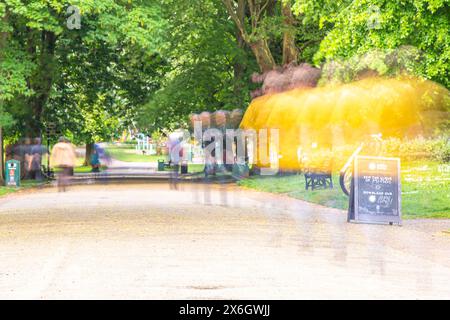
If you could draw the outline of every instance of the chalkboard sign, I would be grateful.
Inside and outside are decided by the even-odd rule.
[[[400,159],[396,158],[370,157],[366,156],[359,156],[355,158],[354,169],[354,193],[353,197],[354,205],[354,219],[357,221],[379,223],[394,223],[401,224],[401,191],[400,168]]]

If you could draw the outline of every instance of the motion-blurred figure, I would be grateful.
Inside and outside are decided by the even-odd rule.
[[[20,161],[21,171],[20,169],[21,175],[21,179],[25,179],[30,178],[30,169],[32,165],[32,147],[30,138],[23,138],[13,145],[6,148],[6,160],[14,159]]]
[[[58,191],[65,191],[68,184],[69,178],[73,171],[73,167],[75,166],[76,156],[75,149],[69,141],[63,137],[61,137],[58,143],[54,145],[51,155],[51,165],[61,169],[61,171],[58,175]]]
[[[111,163],[111,157],[105,148],[104,149],[103,143],[96,143],[94,146],[94,147],[97,152],[99,160],[99,164],[101,165],[102,164],[108,167]]]
[[[29,165],[29,178],[34,179],[38,181],[42,181],[43,178],[41,169],[42,159],[43,154],[47,152],[47,150],[41,143],[41,139],[39,138],[35,138],[31,147],[30,151],[31,161]]]
[[[92,168],[92,172],[96,172],[94,173],[100,172],[100,161],[98,149],[94,148],[91,155],[90,159],[90,163]]]
[[[32,143],[31,139],[28,137],[23,140],[23,145],[22,143],[19,147],[19,152],[21,160],[18,161],[21,161],[25,179],[29,179],[34,178],[31,176],[31,172],[32,162],[33,158],[31,148],[32,150]]]
[[[175,133],[169,134],[168,144],[168,148],[170,163],[173,168],[170,175],[170,188],[177,190],[178,188],[177,181],[178,183],[178,178],[180,167],[180,163],[183,156],[183,147],[182,147],[179,135]]]

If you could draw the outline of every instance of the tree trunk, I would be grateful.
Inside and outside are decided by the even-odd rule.
[[[1,61],[3,53],[3,48],[6,47],[6,43],[8,35],[8,33],[6,32],[0,32],[0,61]],[[7,13],[0,19],[2,19],[2,23],[5,24],[7,23],[8,19]]]
[[[275,61],[271,53],[270,49],[268,45],[267,40],[263,39],[256,41],[252,43],[250,43],[250,47],[252,51],[256,58],[258,64],[262,73],[264,73],[274,69],[276,65]]]
[[[242,92],[243,84],[243,79],[245,72],[245,65],[241,61],[237,55],[234,60],[233,66],[234,76],[234,95],[236,98],[237,107],[242,108],[244,103],[243,98]],[[245,41],[239,29],[237,27],[235,34],[236,39],[238,48],[244,51]],[[243,21],[245,17],[245,4],[244,0],[239,0],[238,5],[237,14],[239,19]]]
[[[285,29],[283,36],[283,65],[287,65],[293,62],[297,62],[299,52],[295,42],[295,20],[291,8],[291,4],[288,2],[282,2],[282,14],[284,18],[284,22],[283,22]]]
[[[86,143],[85,155],[84,166],[89,166],[90,164],[90,158],[94,149],[94,143],[90,142],[88,143]]]
[[[0,178],[0,182],[3,186],[4,180],[4,174],[5,170],[4,159],[4,146],[3,131],[1,125],[0,128],[0,165],[1,169]]]
[[[4,180],[4,173],[5,169],[4,162],[4,148],[3,129],[1,125],[0,126],[0,166],[1,170],[0,175],[0,182],[3,186]],[[1,32],[0,35],[0,62],[2,61],[3,57],[3,51],[6,46],[6,45],[8,34],[7,32]],[[6,12],[4,16],[2,18],[2,23],[6,24],[8,21],[8,12]],[[0,112],[4,107],[4,105],[2,100],[0,98]]]
[[[235,61],[233,67],[234,75],[233,86],[234,96],[236,100],[237,106],[238,108],[242,108],[244,103],[242,98],[243,80],[245,70],[245,66],[241,63],[237,61]]]
[[[254,35],[257,35],[256,29],[258,24],[261,20],[264,9],[259,6],[255,6],[255,3],[249,1],[246,7],[246,0],[238,0],[237,3],[233,0],[222,0],[227,10],[239,31],[242,38],[250,47],[256,59],[262,73],[264,73],[274,69],[276,65],[268,44],[267,40],[263,39],[252,41],[251,38],[247,32],[245,27],[246,13],[249,14],[252,21],[252,32],[256,32]],[[269,7],[277,1],[268,1],[266,8]]]
[[[46,103],[49,97],[53,83],[54,69],[54,58],[56,42],[56,36],[53,32],[43,31],[40,34],[40,54],[38,58],[39,62],[38,70],[35,75],[30,81],[30,88],[34,90],[35,95],[31,97],[29,102],[31,110],[33,116],[29,128],[29,135],[32,137],[37,137],[41,136],[42,118],[42,114]],[[36,50],[34,44],[34,37],[30,36],[29,50],[36,55]]]

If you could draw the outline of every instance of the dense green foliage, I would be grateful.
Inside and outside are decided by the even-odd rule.
[[[165,70],[165,77],[162,81],[160,90],[155,93],[144,107],[140,115],[140,124],[150,131],[166,127],[172,128],[177,127],[186,122],[188,114],[192,112],[212,111],[220,109],[231,109],[244,107],[249,101],[249,77],[257,68],[249,53],[239,47],[235,37],[235,29],[227,14],[220,0],[209,0],[196,3],[180,0],[164,0],[163,16],[167,24],[167,28],[164,39],[165,45],[160,52],[169,65]]]
[[[7,139],[16,139],[24,135],[40,135],[48,123],[56,123],[59,130],[77,142],[90,142],[109,139],[128,127],[136,127],[147,132],[184,126],[189,113],[222,109],[246,108],[251,99],[249,93],[260,85],[251,83],[252,73],[263,72],[284,64],[307,62],[323,68],[323,81],[353,81],[362,71],[373,70],[382,75],[395,75],[407,72],[433,80],[450,88],[450,18],[450,0],[411,0],[397,1],[375,0],[282,0],[211,0],[197,1],[175,0],[0,0],[0,125],[5,128]],[[67,11],[70,6],[79,7],[81,18],[79,28],[72,28],[74,11]]]
[[[400,68],[412,73],[438,82],[450,88],[450,0],[410,0],[398,1],[376,0],[345,0],[341,1],[321,0],[295,0],[294,12],[316,22],[320,28],[327,29],[327,33],[320,45],[320,49],[316,53],[314,59],[317,64],[329,61],[333,61],[348,68],[361,68],[361,62],[376,70],[382,75],[398,72]],[[350,65],[344,62],[351,61]]]
[[[161,64],[158,52],[164,27],[158,2],[151,0],[130,1],[112,0],[66,1],[14,0],[5,0],[0,7],[2,39],[0,98],[4,107],[17,121],[8,134],[13,136],[30,135],[39,136],[47,122],[57,123],[59,131],[73,137],[78,141],[90,141],[108,138],[126,123],[121,123],[136,105],[145,101],[158,84],[154,78],[159,76],[153,66]],[[81,20],[78,28],[69,27],[69,23],[75,13],[65,11],[72,5],[78,7]]]
[[[427,159],[443,163],[450,163],[450,142],[448,138],[442,137],[431,139],[425,139],[420,137],[413,139],[404,139],[392,138],[388,139],[383,142],[383,153],[390,156],[399,157],[402,159],[409,161]]]

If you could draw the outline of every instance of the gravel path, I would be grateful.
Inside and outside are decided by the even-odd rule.
[[[98,185],[72,187],[66,194],[51,188],[11,195],[0,200],[0,298],[36,298],[40,299],[67,298],[138,298],[177,299],[206,298],[242,299],[353,298],[450,299],[450,236],[442,231],[450,229],[450,220],[436,220],[406,221],[403,227],[372,225],[347,224],[345,213],[289,198],[227,186],[184,184],[176,191],[162,184]]]

